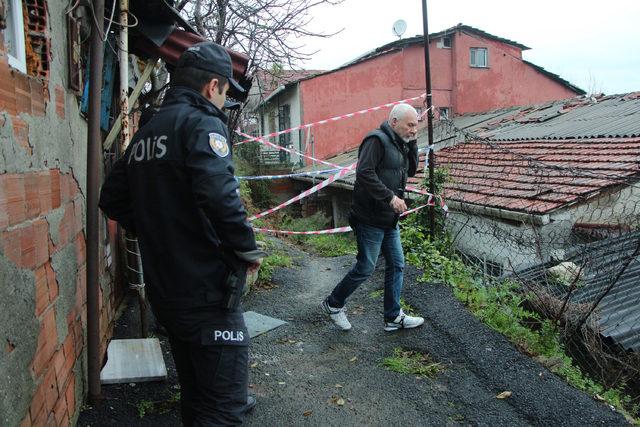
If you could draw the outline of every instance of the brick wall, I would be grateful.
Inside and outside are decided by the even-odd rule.
[[[86,123],[80,115],[76,97],[65,89],[66,69],[66,27],[63,13],[67,2],[49,2],[51,56],[50,66],[45,77],[34,77],[20,73],[9,66],[0,30],[0,341],[0,396],[0,425],[73,425],[86,393],[86,252],[85,239]],[[112,331],[116,304],[111,272],[101,265],[100,302],[101,344],[103,353]]]

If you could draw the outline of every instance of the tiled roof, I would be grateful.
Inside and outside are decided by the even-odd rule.
[[[452,124],[441,123],[437,133],[439,140],[469,141],[436,151],[436,165],[449,169],[452,182],[445,187],[445,195],[448,199],[490,207],[533,214],[544,214],[568,205],[586,200],[604,190],[631,181],[640,180],[640,92],[594,99],[584,97],[538,105],[463,116],[454,119]]]
[[[532,106],[518,107],[456,117],[451,121],[436,122],[434,137],[436,147],[435,160],[437,166],[449,169],[451,180],[445,187],[445,197],[449,200],[529,214],[547,214],[554,210],[587,200],[605,190],[640,180],[640,92],[594,99],[583,97]],[[357,148],[328,160],[339,165],[349,165],[357,159]],[[427,147],[426,132],[422,132],[417,139],[421,148]],[[409,180],[413,185],[422,182],[425,174],[421,171],[416,177]],[[342,180],[343,184],[351,185],[355,179],[351,176]],[[506,139],[506,135],[511,137],[517,133],[518,140]],[[305,170],[313,169],[308,165]]]
[[[624,184],[625,180],[632,177],[640,177],[640,137],[626,140],[604,139],[585,141],[553,141],[535,140],[523,142],[470,142],[443,149],[436,153],[436,166],[448,169],[451,181],[445,188],[446,199],[532,214],[544,214],[569,204],[586,200],[606,188]]]

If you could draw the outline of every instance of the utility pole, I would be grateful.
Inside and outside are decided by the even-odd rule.
[[[427,154],[428,162],[429,191],[433,196],[433,205],[429,207],[429,219],[430,235],[433,241],[435,237],[435,205],[436,201],[435,194],[434,169],[433,134],[433,120],[430,65],[429,40],[427,4],[427,0],[422,0],[423,25],[424,43],[425,70],[426,84],[426,96],[427,118],[428,142],[429,150]]]

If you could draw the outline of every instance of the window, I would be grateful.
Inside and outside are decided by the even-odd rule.
[[[447,36],[446,36],[442,38],[442,46],[445,48],[451,48],[451,37]]]
[[[278,130],[281,131],[291,128],[290,105],[286,104],[279,107],[278,112]],[[291,133],[287,133],[285,134],[279,135],[279,145],[284,147],[288,147],[290,145]]]
[[[446,120],[450,118],[450,111],[449,107],[440,107],[439,110],[440,116],[440,120]]]
[[[290,105],[286,104],[279,106],[278,111],[278,130],[281,131],[291,128]],[[291,144],[291,133],[287,133],[285,134],[279,135],[279,145],[283,147],[289,147]],[[290,153],[286,152],[282,150],[279,150],[279,157],[280,163],[289,163],[290,159]]]
[[[488,67],[488,53],[487,48],[470,48],[470,63],[471,67],[479,67],[483,68]]]
[[[6,7],[7,27],[4,33],[5,42],[7,49],[9,65],[23,73],[47,79],[49,73],[50,49],[47,33],[47,8],[45,0],[24,0],[24,6],[22,0],[6,0]]]
[[[24,26],[22,4],[22,0],[7,0],[6,7],[6,21],[7,27],[4,33],[5,43],[7,47],[8,59],[9,65],[23,73],[26,73],[26,54],[24,34]]]

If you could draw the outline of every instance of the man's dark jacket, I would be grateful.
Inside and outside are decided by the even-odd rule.
[[[394,195],[404,199],[404,194],[407,178],[415,175],[418,165],[418,153],[416,141],[406,142],[396,134],[387,121],[381,124],[379,129],[368,134],[364,139],[359,149],[356,177],[352,198],[351,217],[357,222],[382,228],[392,228],[396,226],[399,218],[390,205],[390,201]]]
[[[225,115],[198,92],[182,87],[176,87],[169,90],[162,106],[146,125],[136,133],[124,155],[116,164],[102,188],[100,206],[107,215],[138,235],[148,296],[155,311],[166,313],[173,311],[207,311],[221,307],[226,292],[225,283],[227,268],[220,255],[221,244],[240,255],[256,250],[256,242],[239,197],[239,186],[235,177]]]

